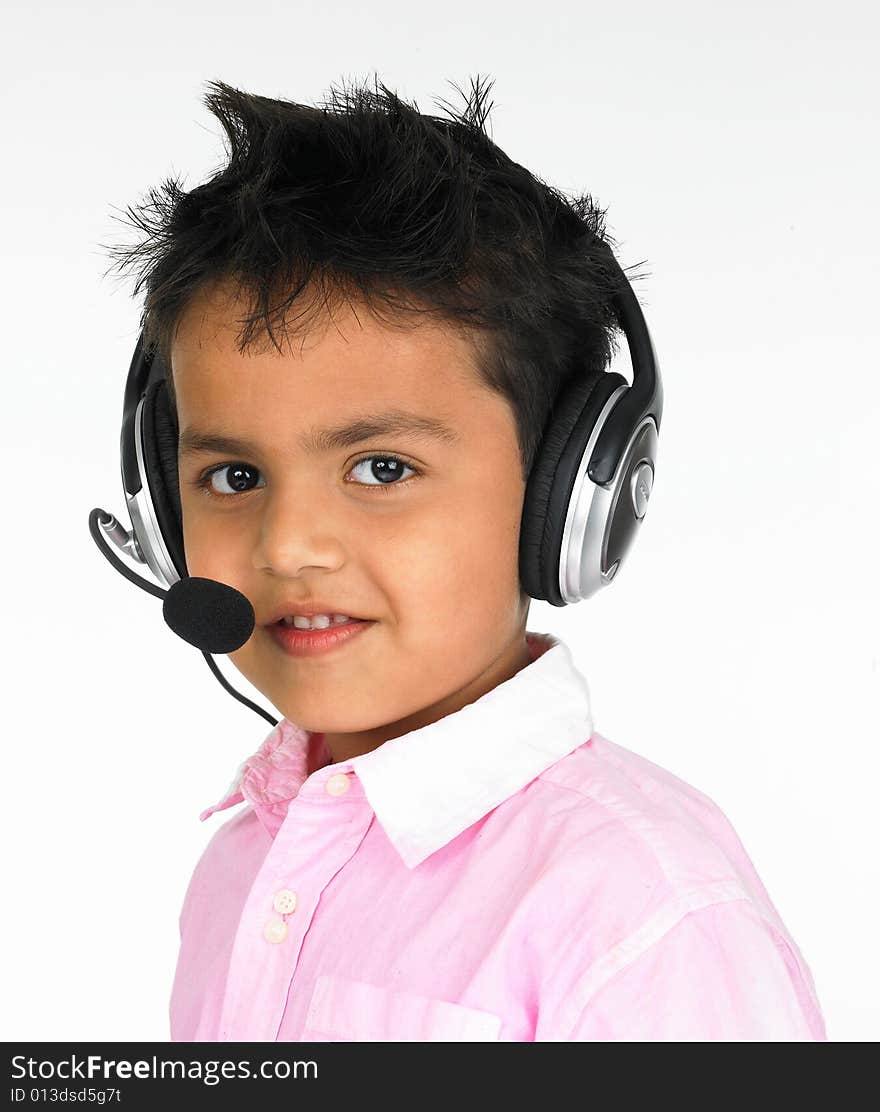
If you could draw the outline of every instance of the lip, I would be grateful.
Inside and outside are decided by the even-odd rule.
[[[377,622],[371,620],[352,619],[348,624],[331,626],[326,629],[300,630],[282,623],[271,624],[267,627],[275,643],[288,655],[296,657],[304,657],[324,654],[332,651],[350,642]]]

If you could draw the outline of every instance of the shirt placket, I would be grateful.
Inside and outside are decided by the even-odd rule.
[[[248,894],[233,944],[219,1026],[218,1041],[276,1041],[302,946],[324,888],[356,852],[374,816],[357,776],[351,769],[343,771],[320,769],[305,780],[293,800]]]

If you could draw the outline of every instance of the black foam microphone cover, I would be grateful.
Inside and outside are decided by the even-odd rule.
[[[176,581],[168,590],[163,602],[163,615],[167,624],[180,637],[202,651],[213,654],[224,654],[232,652],[244,645],[251,636],[255,625],[255,612],[249,599],[233,587],[209,578],[190,576]]]

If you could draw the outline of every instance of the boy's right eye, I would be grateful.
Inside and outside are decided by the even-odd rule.
[[[207,495],[215,497],[226,497],[241,493],[247,493],[249,489],[244,486],[248,481],[248,475],[259,474],[258,469],[243,463],[222,463],[207,469],[193,484]],[[228,471],[232,477],[227,481],[234,485],[232,490],[220,491],[215,489],[212,481],[214,476]],[[265,486],[265,482],[261,485]]]

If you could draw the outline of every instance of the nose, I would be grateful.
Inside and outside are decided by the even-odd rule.
[[[316,496],[314,488],[310,495],[301,483],[288,483],[283,487],[277,486],[264,501],[253,554],[254,567],[260,571],[267,571],[280,577],[296,577],[306,568],[337,569],[344,563],[344,545],[341,534],[341,522],[330,506],[325,491]]]

